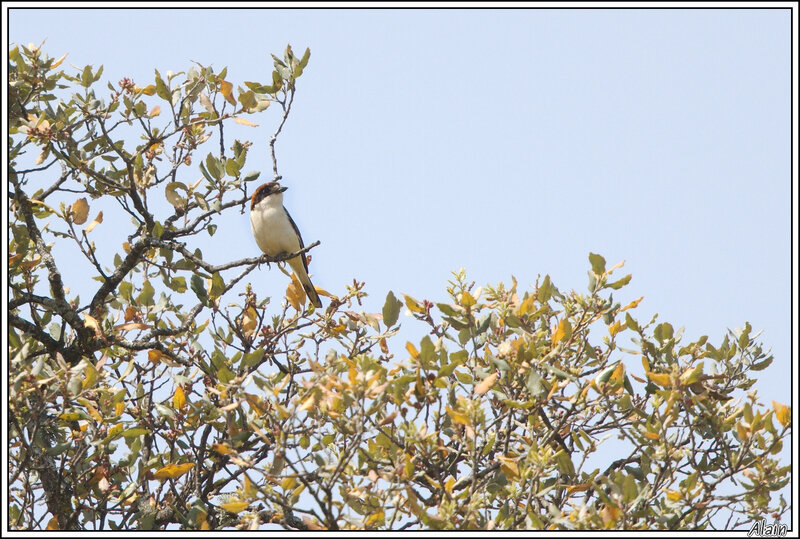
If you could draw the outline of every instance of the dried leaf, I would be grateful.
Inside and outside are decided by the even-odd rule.
[[[71,210],[72,218],[73,222],[78,225],[81,225],[85,223],[88,217],[89,205],[86,198],[81,198],[76,201],[72,206]]]
[[[236,117],[233,122],[243,125],[254,127],[258,127],[259,124],[256,124],[246,119]]]
[[[482,395],[489,391],[496,381],[499,373],[495,372],[482,381],[481,383],[475,386],[474,391],[474,395]]]

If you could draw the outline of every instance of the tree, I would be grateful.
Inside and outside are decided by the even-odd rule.
[[[208,259],[197,246],[201,235],[214,233],[216,218],[246,208],[249,186],[260,174],[245,171],[251,142],[235,140],[226,148],[225,128],[276,104],[283,112],[269,144],[274,177],[279,177],[274,145],[291,110],[297,82],[309,60],[309,50],[299,59],[290,47],[277,59],[270,83],[246,82],[235,90],[226,72],[198,65],[184,72],[160,74],[143,87],[123,78],[104,99],[96,89],[103,67],[68,74],[38,47],[17,46],[10,51],[9,96],[9,228],[9,518],[13,529],[252,529],[271,524],[286,528],[634,529],[741,528],[769,513],[780,519],[788,506],[774,495],[789,482],[789,469],[777,457],[791,431],[789,407],[776,402],[766,407],[751,388],[754,374],[772,362],[748,324],[713,345],[707,337],[688,343],[670,323],[634,319],[637,300],[622,307],[611,295],[630,282],[630,275],[615,280],[601,255],[590,254],[589,293],[561,292],[547,275],[525,292],[515,282],[477,289],[460,270],[446,288],[448,301],[436,303],[388,293],[381,314],[359,311],[366,285],[355,281],[338,295],[321,290],[329,305],[319,311],[308,305],[299,282],[293,277],[280,304],[258,297],[246,281],[255,267],[296,255],[228,261],[222,255]],[[103,256],[90,235],[102,222],[102,211],[88,223],[93,207],[129,215],[130,228],[114,231],[119,239],[114,256]],[[416,344],[395,345],[403,308],[426,333]],[[64,281],[60,268],[77,260],[90,264],[93,280],[76,287]],[[187,186],[178,171],[199,169],[200,181]],[[636,349],[621,348],[621,336],[631,336]]]

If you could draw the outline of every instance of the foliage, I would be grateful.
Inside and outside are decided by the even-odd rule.
[[[400,528],[469,529],[669,529],[741,527],[769,512],[782,516],[787,504],[771,497],[789,481],[789,471],[776,457],[790,431],[790,408],[776,402],[767,408],[752,389],[753,374],[772,362],[747,324],[713,346],[706,336],[687,344],[669,322],[639,321],[633,315],[640,299],[621,307],[611,294],[630,283],[630,275],[614,280],[601,255],[590,254],[589,294],[562,293],[547,275],[530,291],[519,291],[516,282],[478,289],[459,270],[447,288],[448,301],[436,304],[390,293],[380,314],[360,311],[365,285],[354,280],[339,296],[320,290],[330,304],[322,311],[308,306],[298,281],[292,278],[281,306],[258,297],[244,279],[260,264],[292,256],[211,262],[196,245],[201,234],[213,234],[218,216],[246,206],[248,185],[259,173],[245,171],[250,142],[223,143],[225,124],[255,125],[245,118],[277,102],[284,112],[270,144],[274,177],[279,176],[273,145],[291,110],[296,81],[309,60],[309,51],[297,59],[288,47],[267,84],[248,82],[234,91],[225,71],[199,66],[180,73],[158,74],[144,87],[123,78],[104,100],[95,88],[103,67],[69,74],[37,47],[18,47],[10,52],[9,99],[10,112],[9,393],[9,519],[14,529],[255,529],[270,524],[296,529]],[[102,224],[102,211],[87,225],[93,207],[103,202],[130,216],[130,229],[113,231],[120,240],[114,256],[102,256],[90,233]],[[58,269],[77,257],[90,263],[97,283],[86,301],[72,292]],[[397,348],[400,314],[404,311],[429,334]],[[202,180],[188,186],[177,178],[195,162]],[[39,155],[29,169],[20,164],[34,148]],[[622,349],[617,340],[630,336],[636,349]],[[219,137],[218,153],[200,151]]]

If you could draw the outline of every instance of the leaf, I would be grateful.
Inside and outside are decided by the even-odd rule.
[[[519,477],[519,471],[518,466],[515,460],[498,454],[497,459],[501,465],[501,469],[508,479],[513,479]]]
[[[153,477],[157,479],[174,479],[187,473],[194,468],[194,463],[186,463],[178,465],[174,464],[169,464],[163,467],[154,473]]]
[[[246,119],[238,117],[234,119],[234,122],[243,125],[254,127],[258,127],[259,124],[256,124]]]
[[[496,381],[499,375],[496,371],[481,382],[481,383],[475,386],[474,391],[474,395],[482,395],[489,391]]]
[[[236,102],[233,96],[233,85],[229,82],[222,80],[220,83],[220,91],[224,97],[230,104],[235,106]]]
[[[177,385],[172,402],[175,409],[179,410],[183,409],[186,405],[186,399],[185,394],[181,386]]]
[[[670,376],[664,373],[656,373],[648,372],[647,374],[649,379],[653,382],[663,387],[670,387],[671,383]]]
[[[195,274],[191,278],[190,283],[190,287],[203,305],[208,305],[208,298],[207,293],[204,286],[203,279],[199,275]]]
[[[88,218],[89,206],[86,198],[79,199],[72,205],[71,210],[72,219],[75,224],[80,225],[84,224]]]
[[[50,70],[54,69],[61,65],[61,64],[65,59],[67,57],[68,53],[66,53],[49,67]]]
[[[161,109],[159,105],[155,105],[148,113],[148,116],[151,118],[158,116],[161,112]]]
[[[148,306],[153,305],[154,301],[154,297],[155,291],[148,279],[143,283],[141,292],[137,298],[137,302],[143,305]]]
[[[141,89],[142,93],[148,96],[153,96],[156,92],[156,86],[152,85],[149,85]]]
[[[300,312],[306,301],[306,297],[301,284],[294,273],[292,273],[292,279],[287,287],[286,298],[294,309]]]
[[[84,314],[84,325],[85,327],[93,329],[97,338],[102,338],[102,331],[99,323],[95,318],[88,314]]]
[[[181,182],[169,182],[165,188],[165,195],[168,202],[174,207],[180,209],[184,208],[186,204],[186,200],[177,193],[177,189],[181,189],[188,193],[188,190],[185,184]]]
[[[209,113],[214,114],[215,112],[212,104],[209,98],[205,93],[201,92],[198,97],[201,104]]]
[[[418,301],[410,296],[403,294],[405,301],[406,305],[410,311],[421,314],[425,314],[426,310]]]
[[[465,425],[470,425],[470,421],[468,417],[464,414],[453,409],[449,406],[446,406],[446,411],[448,415],[449,415],[453,422]]]
[[[102,223],[103,219],[103,213],[104,212],[100,211],[97,216],[85,229],[85,233],[87,234],[91,232],[97,225],[97,224]]]
[[[419,357],[419,353],[415,346],[409,341],[406,344],[406,350],[410,353],[411,357],[415,359]]]
[[[389,291],[386,297],[385,303],[382,310],[383,320],[387,328],[394,326],[398,319],[400,310],[403,304],[401,301],[396,298],[392,291]]]
[[[617,290],[628,284],[632,278],[632,274],[629,274],[624,277],[613,283],[608,284],[608,287],[613,288],[611,289]]]
[[[791,419],[791,411],[789,407],[775,401],[772,401],[773,408],[775,412],[775,416],[781,425],[785,427],[788,425]]]
[[[590,253],[589,256],[589,260],[591,264],[593,273],[599,276],[605,273],[605,267],[606,261],[601,255]]]
[[[568,319],[564,317],[559,323],[552,337],[552,344],[554,345],[559,342],[571,336],[571,325]]]

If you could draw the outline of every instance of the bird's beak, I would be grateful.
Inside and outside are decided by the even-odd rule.
[[[285,186],[282,186],[278,188],[277,192],[280,193],[281,193],[287,190],[289,188]]]

